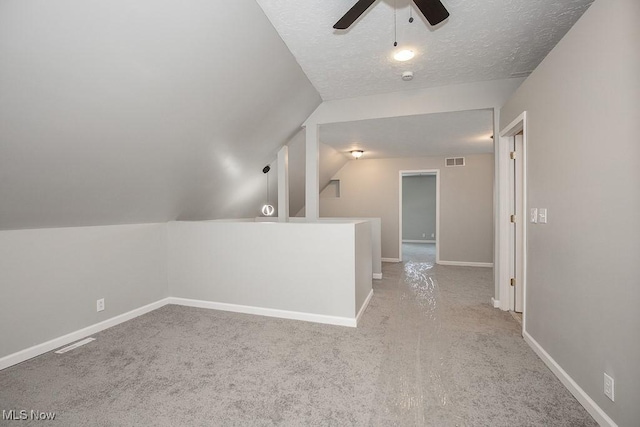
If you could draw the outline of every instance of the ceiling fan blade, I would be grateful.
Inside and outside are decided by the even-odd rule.
[[[361,15],[376,1],[374,0],[358,0],[358,2],[332,27],[335,29],[339,29],[343,30],[348,28]]]
[[[442,3],[438,0],[413,0],[416,5],[431,25],[434,26],[445,20],[445,19],[449,17],[449,13]]]

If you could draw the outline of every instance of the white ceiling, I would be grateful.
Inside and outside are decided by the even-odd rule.
[[[480,154],[493,152],[493,141],[490,137],[493,133],[493,113],[489,109],[468,111],[409,116],[328,124],[320,126],[320,139],[322,143],[329,145],[346,154],[355,149],[361,149],[365,151],[363,159],[444,155]]]
[[[520,73],[532,71],[584,12],[593,0],[441,0],[452,16],[436,28],[431,27],[410,0],[378,0],[346,31],[333,30],[332,26],[357,0],[257,0],[309,78],[324,100],[354,97],[380,93],[460,83],[508,78]],[[392,60],[394,35],[394,3],[397,3],[397,32],[398,48],[410,47],[418,53],[415,58],[403,64]],[[412,70],[415,76],[412,82],[403,82],[400,77],[404,70]],[[408,24],[410,3],[413,9],[414,23]]]

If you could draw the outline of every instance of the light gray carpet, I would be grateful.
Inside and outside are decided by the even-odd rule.
[[[405,249],[405,263],[383,265],[384,280],[374,282],[374,297],[357,329],[175,306],[168,306],[95,335],[98,340],[63,355],[47,354],[0,372],[0,409],[32,409],[57,412],[56,422],[32,423],[68,426],[214,425],[229,426],[303,426],[593,426],[597,425],[522,340],[517,322],[507,313],[492,308],[489,303],[493,286],[491,269],[433,266],[433,249],[425,246]],[[0,421],[4,425],[28,425],[28,422]]]

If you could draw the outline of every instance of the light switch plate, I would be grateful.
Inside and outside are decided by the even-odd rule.
[[[530,222],[533,223],[537,223],[538,221],[538,209],[536,208],[531,208],[530,211]]]
[[[612,401],[614,401],[614,396],[615,398],[614,391],[614,379],[610,376],[605,373],[604,374],[604,394]]]
[[[538,211],[538,223],[545,224],[546,224],[548,219],[547,210],[546,208],[539,208]]]

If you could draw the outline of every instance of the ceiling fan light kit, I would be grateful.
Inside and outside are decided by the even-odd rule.
[[[402,49],[404,50],[397,51],[393,56],[396,61],[402,62],[407,61],[413,58],[415,55],[414,51],[410,49]]]

